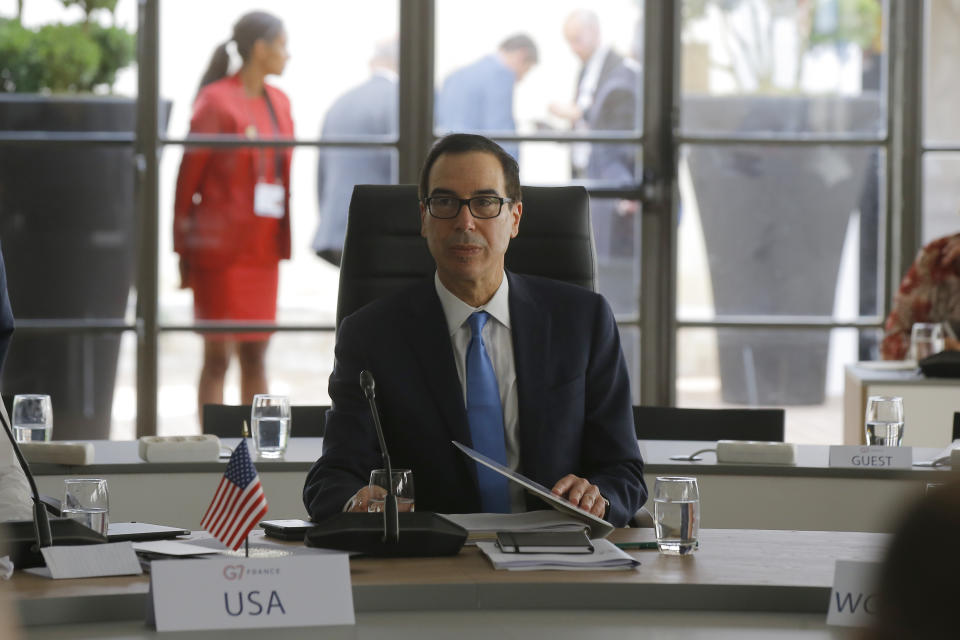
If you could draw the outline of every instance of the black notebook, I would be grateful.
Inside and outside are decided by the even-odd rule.
[[[497,532],[497,545],[503,553],[593,553],[594,548],[585,531],[543,531]]]

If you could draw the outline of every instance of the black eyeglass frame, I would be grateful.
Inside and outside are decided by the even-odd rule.
[[[426,207],[429,214],[433,217],[439,219],[452,219],[458,216],[465,203],[472,217],[485,220],[497,218],[502,213],[503,204],[511,204],[517,201],[511,198],[491,195],[480,195],[465,199],[452,196],[442,195],[436,196],[428,196],[421,201]],[[496,215],[490,216],[478,216],[472,209],[471,201],[477,199],[499,200],[499,207]],[[432,200],[439,198],[456,200],[458,204],[453,215],[447,216],[440,216],[434,213],[432,209]]]

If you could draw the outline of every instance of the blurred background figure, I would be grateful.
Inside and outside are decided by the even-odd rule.
[[[513,109],[515,84],[521,80],[538,61],[538,52],[534,41],[526,34],[516,34],[505,39],[499,46],[497,51],[451,73],[446,79],[437,97],[436,110],[436,126],[440,133],[456,132],[489,133],[496,138],[495,132],[514,134],[516,130]],[[519,145],[515,143],[503,143],[503,147],[510,155],[519,160]]]
[[[960,571],[960,556],[954,552],[956,540],[960,538],[960,484],[955,478],[950,484],[930,488],[922,500],[907,511],[890,544],[879,577],[879,611],[871,628],[859,636],[871,640],[906,640],[911,639],[944,640],[958,637],[956,614],[956,577]]]
[[[319,204],[319,223],[312,246],[319,257],[336,266],[340,265],[349,205],[354,186],[358,184],[391,184],[396,182],[393,155],[388,149],[347,148],[322,148],[319,155],[317,181]],[[374,55],[370,62],[371,75],[365,82],[343,94],[331,106],[324,120],[321,137],[325,139],[355,135],[396,136],[398,129],[398,77],[397,73],[398,44],[395,37],[377,43]]]
[[[550,104],[549,113],[568,121],[574,130],[583,132],[598,131],[635,130],[638,118],[637,97],[640,84],[640,68],[634,60],[625,58],[602,43],[598,17],[593,11],[582,9],[573,12],[564,23],[564,36],[573,52],[582,63],[575,90],[573,104]],[[636,148],[632,145],[580,143],[571,148],[573,178],[618,185],[634,183]],[[598,261],[613,256],[634,256],[634,215],[639,207],[636,201],[604,199],[591,199],[591,211]]]
[[[939,322],[945,324],[945,346],[947,350],[960,350],[960,343],[957,339],[960,334],[960,233],[939,238],[921,249],[902,281],[895,297],[892,310],[886,321],[884,337],[881,344],[881,357],[886,360],[901,360],[907,357],[913,324],[919,322]]]
[[[279,260],[290,258],[289,176],[292,150],[268,147],[222,148],[186,147],[179,171],[174,208],[174,249],[180,256],[181,285],[194,289],[194,317],[199,321],[274,322],[276,315]],[[281,75],[288,60],[286,32],[279,18],[264,12],[250,12],[234,24],[232,39],[216,48],[195,99],[190,134],[221,134],[251,140],[294,137],[289,99],[282,91],[265,83],[267,75]],[[270,333],[205,333],[204,355],[198,388],[198,405],[223,402],[224,378],[234,350],[238,357],[241,374],[241,403],[251,404],[254,394],[267,392],[265,357]],[[243,61],[238,72],[229,75],[231,53]]]

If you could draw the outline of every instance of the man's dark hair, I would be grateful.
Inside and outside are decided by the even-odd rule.
[[[506,52],[510,52],[519,50],[523,50],[526,54],[528,59],[532,64],[536,64],[539,60],[537,47],[533,40],[525,34],[515,34],[505,39],[499,46],[499,50]]]
[[[419,184],[419,196],[421,200],[429,195],[429,175],[432,168],[439,157],[444,154],[456,154],[472,152],[484,152],[495,156],[500,162],[503,172],[505,188],[505,195],[518,203],[521,199],[521,192],[519,176],[519,169],[517,161],[495,142],[481,135],[461,133],[454,133],[439,139],[430,150],[421,170]]]

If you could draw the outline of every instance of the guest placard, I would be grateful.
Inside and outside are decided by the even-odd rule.
[[[151,565],[151,588],[157,631],[348,625],[355,624],[348,554],[299,555],[273,559],[223,558],[188,560],[154,561]]]
[[[834,445],[829,448],[829,466],[838,468],[901,469],[912,469],[912,459],[912,447],[861,446],[855,445]]]

